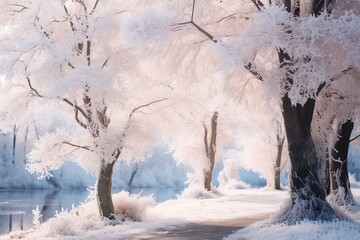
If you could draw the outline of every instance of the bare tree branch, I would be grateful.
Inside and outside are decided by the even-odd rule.
[[[99,0],[96,0],[95,4],[94,4],[93,8],[90,13],[90,15],[92,15],[96,8],[99,2]]]
[[[140,109],[151,105],[157,103],[168,100],[168,98],[164,98],[162,99],[153,101],[146,104],[141,105],[133,109],[129,115],[128,120],[129,121],[130,121],[134,113]]]
[[[20,4],[9,4],[7,5],[11,6],[15,8],[19,8],[17,9],[13,9],[12,12],[13,14],[11,15],[14,15],[23,11],[29,8],[25,6]]]
[[[67,142],[62,142],[62,144],[66,144],[74,147],[84,149],[90,151],[95,151],[91,149],[90,150],[90,146],[83,146]]]
[[[71,15],[70,15],[66,6],[64,0],[60,0],[61,3],[64,9],[65,13],[67,16],[69,20],[70,25],[73,32],[77,31],[76,30],[74,26],[74,24],[72,20]]]
[[[110,58],[109,56],[102,65],[101,68],[102,69],[105,67],[108,62]]]
[[[193,0],[193,4],[192,9],[191,19],[190,21],[178,23],[177,26],[179,26],[189,24],[193,25],[195,28],[206,36],[212,41],[215,43],[217,43],[217,40],[209,33],[194,22],[195,5],[196,1],[197,0]],[[179,30],[175,28],[174,31],[175,31]]]
[[[350,143],[360,137],[360,134],[350,140],[349,139],[349,143]]]
[[[345,75],[354,68],[352,67],[350,67],[344,70],[339,74],[330,79],[330,81],[334,81],[339,79]]]
[[[258,10],[259,11],[261,11],[261,8],[265,6],[264,5],[260,0],[251,0],[254,4]]]
[[[44,96],[40,94],[39,93],[35,88],[32,87],[34,86],[32,86],[30,78],[28,76],[26,77],[27,79],[28,85],[31,90],[35,93],[35,95],[41,98],[44,98]]]
[[[249,63],[246,65],[243,66],[248,70],[249,70],[250,73],[255,76],[258,80],[263,81],[263,77],[255,70],[254,71],[252,63]]]

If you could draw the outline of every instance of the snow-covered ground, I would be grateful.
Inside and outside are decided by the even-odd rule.
[[[142,221],[136,222],[119,219],[119,223],[115,225],[107,221],[100,221],[95,202],[88,202],[68,212],[61,212],[54,218],[40,225],[35,220],[33,229],[25,232],[14,232],[1,238],[6,239],[20,238],[27,239],[139,239],[150,234],[168,234],[163,230],[176,226],[194,223],[219,222],[227,220],[246,218],[260,215],[269,217],[280,208],[289,197],[287,191],[275,191],[267,189],[218,189],[214,194],[205,195],[200,199],[196,199],[181,197],[175,200],[171,200],[156,204],[152,197],[140,198],[136,196],[129,196],[124,191],[113,196],[117,213],[124,213],[126,207],[127,215]],[[360,223],[340,221],[336,222],[312,222],[304,221],[292,226],[267,224],[265,219],[265,222],[256,223],[229,236],[226,239],[311,239],[360,239]],[[353,189],[356,200],[360,201],[360,189]]]

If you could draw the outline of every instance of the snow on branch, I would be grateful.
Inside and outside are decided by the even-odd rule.
[[[35,147],[28,155],[29,160],[26,167],[30,173],[35,173],[35,172],[40,174],[39,178],[52,177],[52,171],[60,168],[67,159],[71,157],[72,153],[78,149],[83,149],[88,151],[92,151],[89,146],[83,146],[75,144],[69,143],[68,139],[70,135],[65,129],[59,129],[55,132],[49,133],[43,136],[35,143]]]
[[[89,117],[82,108],[77,105],[73,103],[69,100],[66,98],[58,98],[60,99],[64,102],[71,106],[72,107],[74,107],[75,111],[75,119],[80,126],[86,129],[88,125],[80,121],[78,117],[78,113],[80,112],[84,118],[88,120],[89,118]],[[30,78],[27,75],[27,80],[29,88],[35,93],[35,95],[41,98],[46,98],[38,92],[32,85]]]
[[[262,79],[269,91],[275,91],[280,97],[287,93],[293,104],[303,104],[310,98],[314,98],[318,95],[319,89],[337,79],[341,78],[355,66],[359,66],[360,38],[359,24],[360,20],[359,16],[350,11],[341,16],[335,17],[325,14],[315,17],[313,15],[296,17],[285,9],[285,5],[265,5],[259,13],[254,14],[253,21],[248,23],[239,37],[229,38],[219,44],[220,59],[226,63],[225,67],[244,67],[254,76]],[[284,65],[279,65],[277,50],[281,50],[288,55]]]

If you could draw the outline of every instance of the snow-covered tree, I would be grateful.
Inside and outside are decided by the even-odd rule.
[[[151,117],[155,115],[153,107],[163,104],[166,90],[158,88],[163,85],[155,79],[147,78],[141,74],[141,66],[124,43],[120,35],[121,24],[131,9],[138,6],[132,2],[125,1],[74,0],[46,1],[9,0],[1,3],[0,62],[1,75],[6,76],[1,90],[2,97],[6,93],[7,99],[2,99],[1,106],[2,113],[1,117],[2,129],[5,130],[15,122],[24,121],[24,112],[31,112],[37,108],[46,107],[45,103],[54,105],[61,111],[65,112],[72,127],[60,128],[41,137],[29,155],[28,169],[32,172],[40,172],[43,177],[50,177],[52,170],[60,168],[65,160],[77,161],[81,165],[97,174],[98,178],[96,187],[100,215],[113,220],[114,209],[111,193],[113,165],[120,158],[126,160],[142,159],[143,153],[150,149],[156,136],[154,125],[159,124]]]
[[[326,201],[326,195],[320,179],[320,162],[311,133],[311,126],[316,100],[319,93],[325,85],[330,84],[343,76],[359,65],[359,50],[358,40],[360,35],[357,26],[359,22],[359,16],[355,13],[350,11],[338,16],[332,16],[331,12],[335,6],[333,1],[291,1],[285,0],[266,4],[260,1],[252,1],[260,13],[253,16],[251,23],[238,38],[226,41],[222,46],[236,67],[242,65],[258,79],[263,82],[281,103],[291,164],[291,201],[289,205],[279,216],[278,220],[292,222],[305,218],[312,219],[333,219],[336,215]]]
[[[246,131],[248,138],[241,140],[239,140],[243,146],[243,150],[239,152],[239,158],[243,167],[258,173],[261,177],[265,178],[269,187],[276,189],[281,189],[280,182],[280,176],[282,171],[286,172],[289,168],[287,145],[285,141],[285,133],[281,115],[280,108],[276,102],[271,103],[276,105],[271,107],[271,104],[263,103],[258,102],[257,105],[263,105],[262,107],[250,106],[246,113],[247,116],[252,116],[246,121],[242,121],[248,126],[249,130]]]

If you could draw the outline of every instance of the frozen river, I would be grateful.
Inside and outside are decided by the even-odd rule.
[[[85,202],[89,195],[89,191],[84,189],[70,190],[44,190],[34,189],[32,190],[0,190],[0,235],[10,233],[8,232],[22,229],[25,230],[31,228],[33,224],[32,222],[33,218],[32,211],[38,207],[42,216],[42,221],[46,221],[50,218],[63,209],[70,209],[79,205],[80,203]],[[176,198],[176,196],[182,189],[164,188],[147,188],[143,189],[139,188],[128,189],[129,193],[139,194],[143,196],[153,195],[157,202],[162,202],[172,198]],[[121,191],[123,189],[114,189],[114,193]]]

